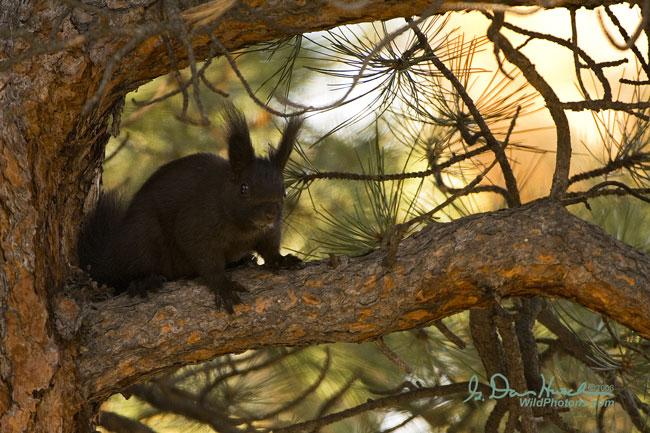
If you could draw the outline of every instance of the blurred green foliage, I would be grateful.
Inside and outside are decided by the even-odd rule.
[[[322,411],[329,413],[359,404],[406,383],[427,386],[466,381],[475,373],[484,381],[482,365],[469,337],[467,313],[445,319],[445,323],[468,347],[460,349],[434,327],[387,335],[382,343],[324,345],[291,352],[275,348],[222,357],[198,366],[185,367],[173,374],[178,385],[192,394],[205,393],[204,401],[234,416],[249,417],[277,410],[311,386],[313,391],[273,417],[280,423],[304,422]],[[429,210],[446,197],[430,178],[386,182],[314,181],[306,185],[296,182],[288,206],[284,247],[310,258],[324,257],[329,253],[358,255],[378,247],[392,226]],[[406,77],[402,70],[398,90],[390,93],[392,105],[375,107],[383,114],[331,134],[338,124],[317,114],[308,118],[290,169],[296,173],[318,171],[358,172],[376,174],[425,170],[430,149],[451,155],[461,149],[455,123],[434,125],[412,122],[413,111],[400,98],[421,78]],[[198,126],[178,119],[184,102],[181,94],[144,107],[135,102],[159,97],[177,87],[172,73],[144,85],[128,97],[122,119],[122,132],[108,144],[103,187],[120,189],[130,196],[159,165],[193,152],[212,152],[226,156],[220,113],[224,97],[202,87],[200,95],[210,126]],[[256,47],[237,56],[238,66],[257,95],[281,94],[296,100],[323,76],[319,74],[350,53],[341,50],[346,40],[341,32],[333,40],[341,45],[333,57],[314,55],[325,40],[316,35],[312,40],[297,38]],[[391,431],[391,427],[408,419],[402,432],[481,432],[493,403],[477,404],[456,397],[430,398],[363,414],[323,428],[328,432],[362,432]],[[591,212],[579,204],[572,209],[581,216],[596,223],[622,241],[650,252],[650,221],[646,205],[632,199],[604,198],[591,202]],[[615,370],[628,379],[650,373],[650,363],[639,356],[632,367],[624,366],[624,348],[613,343],[602,317],[568,302],[555,302],[553,307],[575,333],[598,349],[603,368]],[[277,143],[283,122],[271,116],[252,101],[224,59],[214,59],[205,76],[246,114],[258,153],[265,154],[268,144]],[[103,407],[136,419],[160,432],[212,430],[200,423],[158,410],[134,398],[127,400],[115,395]],[[583,381],[600,384],[603,378],[561,353],[550,353],[543,373],[568,387]],[[511,88],[498,79],[488,83],[496,87],[492,91],[477,89],[486,98],[483,105],[500,125],[512,115],[511,100],[531,101],[520,94],[525,88]],[[470,195],[436,217],[443,221],[503,206],[497,197],[479,198]],[[437,100],[439,111],[430,115],[453,118],[464,107],[453,94],[441,87],[424,97]],[[576,410],[571,423],[583,426],[585,431],[595,431],[595,409]],[[620,409],[610,409],[605,420],[610,431],[629,431],[630,423],[622,419]],[[447,181],[469,180],[482,168],[467,163],[461,171]],[[472,51],[462,39],[451,48],[450,59],[459,53],[467,57]],[[470,81],[471,64],[457,64],[466,83]],[[534,331],[541,340],[553,336],[539,324]],[[635,390],[647,400],[647,383],[637,382]],[[198,119],[197,107],[189,101],[188,117]],[[633,338],[626,329],[611,325],[622,338]],[[280,360],[260,369],[252,368],[275,356]],[[387,79],[376,91],[396,83]],[[183,70],[179,76],[188,80],[190,71]],[[248,374],[232,374],[248,368],[254,369]],[[540,352],[551,349],[539,342]],[[534,164],[537,170],[547,170],[546,166]],[[320,69],[313,67],[316,58]]]

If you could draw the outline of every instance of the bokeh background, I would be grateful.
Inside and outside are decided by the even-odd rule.
[[[316,171],[391,173],[427,169],[427,148],[455,132],[414,118],[414,97],[435,116],[454,105],[447,82],[427,69],[384,78],[377,67],[377,76],[354,88],[347,104],[309,115],[287,173],[290,195],[287,203],[283,249],[310,260],[334,254],[359,255],[379,246],[388,228],[438,204],[447,197],[430,178],[382,183],[318,180],[309,183],[291,182],[298,173]],[[472,346],[465,313],[444,320],[444,328],[434,326],[386,336],[381,342],[324,345],[304,348],[279,348],[229,355],[201,365],[184,368],[175,373],[176,384],[200,402],[226,414],[257,419],[252,427],[295,422],[357,405],[406,383],[427,386],[467,380],[475,374],[486,382],[478,355]],[[555,132],[541,98],[513,70],[511,81],[498,69],[491,45],[484,38],[489,21],[479,12],[454,12],[430,20],[424,26],[433,45],[443,47],[439,53],[462,80],[483,112],[494,116],[493,127],[503,135],[517,106],[521,107],[509,153],[525,202],[548,194],[553,171]],[[103,186],[131,195],[157,167],[171,160],[200,151],[227,156],[220,116],[225,97],[201,87],[201,100],[210,125],[197,125],[179,118],[184,102],[181,94],[154,104],[145,104],[177,88],[177,78],[172,73],[140,87],[127,98],[119,134],[107,146]],[[360,36],[368,47],[402,22],[352,26],[252,47],[234,56],[244,77],[259,98],[282,110],[281,98],[315,106],[326,105],[345,94],[360,63],[354,53],[344,49],[349,38]],[[456,396],[405,403],[367,412],[322,428],[327,432],[465,432],[482,431],[492,403],[466,402]],[[584,340],[598,348],[603,369],[628,368],[621,376],[649,404],[650,361],[610,345],[606,326],[623,336],[628,331],[572,303],[556,301],[552,304],[566,325]],[[608,113],[584,112],[569,112],[574,152],[572,174],[595,167],[616,153],[617,144],[637,126],[634,119]],[[581,205],[570,206],[571,211],[599,225],[620,240],[650,253],[650,219],[648,205],[632,198],[608,197],[592,201],[590,210]],[[258,153],[265,154],[278,140],[285,120],[271,115],[252,100],[228,63],[222,58],[213,60],[205,76],[246,114]],[[575,77],[571,52],[548,43],[531,42],[523,50],[563,100],[583,99]],[[202,423],[150,405],[134,397],[115,395],[101,408],[136,419],[159,432],[205,432],[214,430]],[[605,71],[613,78],[638,76],[633,55],[613,49],[602,32],[594,11],[578,10],[579,45],[599,62],[627,57],[629,62]],[[603,378],[575,361],[539,343],[547,361],[543,372],[559,384],[602,383]],[[567,10],[560,9],[507,15],[509,21],[528,29],[546,32],[568,40],[571,35]],[[441,222],[505,206],[500,197],[488,193],[467,196],[435,216]],[[487,164],[488,160],[475,162],[444,174],[448,185],[461,187]],[[595,431],[599,410],[592,408],[572,410],[570,420],[583,431]],[[606,431],[633,431],[630,422],[614,407],[603,414]],[[641,17],[637,9],[624,6],[613,9],[624,25],[632,29]],[[412,35],[401,35],[387,50],[399,51],[408,48]],[[629,86],[612,90],[622,99],[645,96],[632,94]],[[541,342],[552,337],[546,329],[536,325],[535,332]],[[583,77],[587,90],[600,89],[586,73]],[[198,110],[190,99],[188,117],[198,119]],[[515,46],[526,40],[510,31],[509,37]],[[484,182],[501,183],[494,170]],[[647,40],[637,42],[642,52],[647,52]],[[422,93],[415,90],[426,84],[431,91]],[[185,70],[178,73],[187,80],[191,73]]]

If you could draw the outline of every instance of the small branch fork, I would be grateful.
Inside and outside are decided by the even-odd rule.
[[[412,20],[407,19],[407,21],[416,35],[421,45],[423,46],[432,63],[453,86],[462,99],[479,128],[482,135],[491,151],[495,154],[496,160],[499,164],[505,180],[507,191],[500,190],[505,197],[509,207],[515,207],[521,205],[516,179],[506,155],[503,147],[494,136],[488,125],[464,87],[460,81],[446,65],[436,56],[427,39],[427,38]]]
[[[650,101],[626,102],[612,100],[612,88],[604,72],[605,68],[618,66],[628,60],[622,59],[610,62],[596,62],[577,44],[578,31],[575,9],[570,9],[570,20],[572,31],[572,39],[568,41],[551,35],[524,29],[506,22],[498,13],[493,16],[485,14],[494,21],[488,33],[498,51],[506,54],[506,58],[520,68],[528,80],[543,96],[556,126],[558,148],[551,197],[566,204],[576,203],[579,195],[585,200],[603,195],[629,195],[642,199],[646,193],[645,188],[591,188],[588,193],[567,192],[569,187],[578,181],[607,175],[625,169],[635,169],[648,161],[649,153],[643,149],[610,162],[602,167],[569,177],[571,161],[571,137],[567,118],[563,110],[587,110],[598,111],[614,109],[647,121],[649,117],[643,112],[650,108]],[[562,102],[553,90],[525,56],[520,52],[520,48],[515,48],[497,31],[501,26],[528,37],[528,41],[538,39],[557,44],[571,50],[574,56],[574,67],[579,85],[586,99],[574,102]],[[479,110],[472,109],[473,105],[461,83],[454,80],[448,69],[446,77],[450,78],[481,130],[481,134],[486,134],[488,145],[454,156],[441,164],[430,159],[430,168],[424,171],[374,175],[370,174],[313,171],[292,173],[296,181],[306,184],[318,179],[342,179],[360,181],[390,181],[434,176],[440,189],[453,192],[442,183],[442,171],[455,163],[467,160],[494,149],[505,147],[493,137]],[[475,185],[473,192],[493,192],[502,195],[511,207],[517,200],[518,192],[509,162],[498,149],[495,154],[506,179],[506,189],[491,185],[487,186]],[[582,79],[582,72],[585,68],[592,71],[603,89],[602,99],[592,99]],[[427,50],[426,58],[443,71],[447,68],[438,61],[423,33],[411,22],[410,24],[418,35],[419,45]],[[638,81],[633,83],[628,80],[628,84],[642,83]]]
[[[507,60],[519,68],[526,79],[540,94],[543,98],[554,122],[556,130],[556,165],[551,189],[550,198],[559,199],[567,190],[572,149],[569,124],[563,109],[559,106],[560,100],[552,88],[536,70],[530,60],[512,45],[500,32],[504,22],[504,13],[496,12],[493,16],[485,14],[492,22],[487,33],[489,38],[495,45],[497,52],[503,52]]]

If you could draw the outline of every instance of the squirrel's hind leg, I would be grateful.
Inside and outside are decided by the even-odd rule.
[[[128,286],[126,291],[129,296],[147,299],[149,294],[157,292],[167,280],[164,276],[156,274],[151,274],[151,275],[131,281]]]

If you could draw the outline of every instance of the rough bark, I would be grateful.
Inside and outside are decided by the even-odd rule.
[[[142,25],[159,21],[161,10],[142,1],[131,2],[128,10],[121,1],[92,2],[104,18],[89,8],[68,14],[66,3],[13,0],[0,0],[0,59],[15,62],[0,74],[0,343],[0,431],[5,432],[73,431],[87,421],[81,405],[87,398],[98,399],[157,368],[201,360],[217,354],[268,344],[305,344],[312,341],[359,340],[432,320],[486,300],[485,286],[512,295],[533,293],[533,287],[543,287],[547,294],[575,299],[648,335],[647,306],[637,301],[647,299],[647,259],[599,234],[598,251],[622,251],[612,259],[604,254],[597,261],[582,250],[584,262],[576,264],[574,255],[540,254],[557,237],[549,236],[520,267],[497,261],[485,262],[477,255],[472,270],[483,276],[472,284],[463,275],[468,259],[455,255],[452,243],[434,252],[435,261],[422,263],[439,273],[421,273],[421,281],[405,274],[405,267],[415,266],[418,249],[407,248],[430,235],[428,242],[438,243],[434,236],[450,236],[463,245],[483,219],[472,219],[451,228],[435,229],[408,242],[394,270],[372,276],[362,271],[377,255],[358,259],[332,273],[323,264],[269,278],[278,288],[251,297],[234,319],[213,311],[208,292],[196,286],[171,290],[145,303],[121,299],[106,302],[93,317],[85,306],[63,299],[56,303],[58,318],[85,317],[81,339],[64,340],[57,332],[50,299],[64,281],[74,261],[74,240],[85,202],[91,203],[112,113],[126,93],[146,81],[170,70],[166,49],[157,36],[146,38],[131,51],[123,49]],[[248,7],[226,12],[215,33],[228,50],[298,32],[315,31],[346,23],[415,15],[431,4],[427,1],[370,1],[360,10],[337,9],[330,1],[297,1],[263,2],[247,0]],[[114,72],[95,108],[82,115],[85,100],[94,95],[109,64]],[[36,55],[28,51],[50,46],[54,24],[61,22],[61,30],[55,35],[65,48]],[[400,308],[389,312],[372,300],[380,296],[412,296],[395,300]],[[332,323],[332,332],[321,333],[295,315],[302,311],[313,322]],[[586,236],[597,232],[557,211],[553,215],[583,230]],[[205,55],[207,38],[199,35],[192,42],[198,56]],[[188,333],[176,327],[197,326],[196,317],[207,320],[208,328],[194,328]],[[241,280],[254,288],[253,279],[266,275],[254,270]],[[179,67],[187,63],[187,52],[176,45]],[[135,327],[130,331],[110,321],[123,317]],[[353,305],[337,307],[337,300],[355,298]],[[484,227],[486,241],[493,241],[489,225]],[[511,273],[493,272],[492,266],[503,266]],[[187,294],[196,292],[197,300],[187,305]],[[518,240],[523,252],[534,243]],[[572,282],[576,275],[584,275],[587,282]],[[351,281],[335,279],[349,271]],[[185,11],[184,18],[190,22],[196,14]],[[96,38],[95,28],[110,29]],[[544,222],[559,231],[562,223]],[[125,57],[112,63],[122,48]],[[509,1],[505,4],[525,4],[533,1]],[[642,296],[629,303],[632,293]],[[407,288],[412,283],[422,291]],[[559,273],[571,272],[561,279]]]
[[[82,205],[100,158],[99,150],[104,141],[106,122],[91,124],[78,121],[84,87],[76,89],[75,85],[85,79],[84,59],[64,52],[41,57],[20,64],[0,75],[0,289],[0,425],[2,432],[41,431],[72,431],[75,427],[74,417],[78,410],[74,360],[76,349],[60,342],[53,329],[49,309],[48,293],[62,284],[74,254],[73,241],[82,212]],[[60,12],[60,8],[37,8],[26,2],[0,1],[0,30],[23,30],[32,37],[34,44],[49,42],[42,31],[48,20]],[[26,44],[18,39],[1,39],[0,44],[0,58],[11,58]]]
[[[80,310],[85,317],[80,334],[79,376],[85,395],[91,398],[102,398],[159,369],[208,359],[217,355],[273,345],[300,345],[338,341],[359,342],[375,338],[390,332],[418,327],[470,308],[486,305],[491,299],[514,296],[537,296],[565,298],[602,313],[650,338],[650,258],[615,240],[598,228],[577,218],[555,203],[539,202],[520,209],[477,215],[446,224],[436,224],[403,241],[391,266],[384,266],[384,252],[378,251],[362,257],[353,258],[333,269],[325,262],[313,263],[299,271],[283,271],[276,275],[262,269],[246,268],[233,272],[233,278],[252,289],[232,316],[215,309],[212,296],[206,288],[191,282],[168,283],[163,292],[144,302],[124,297],[109,300]]]

